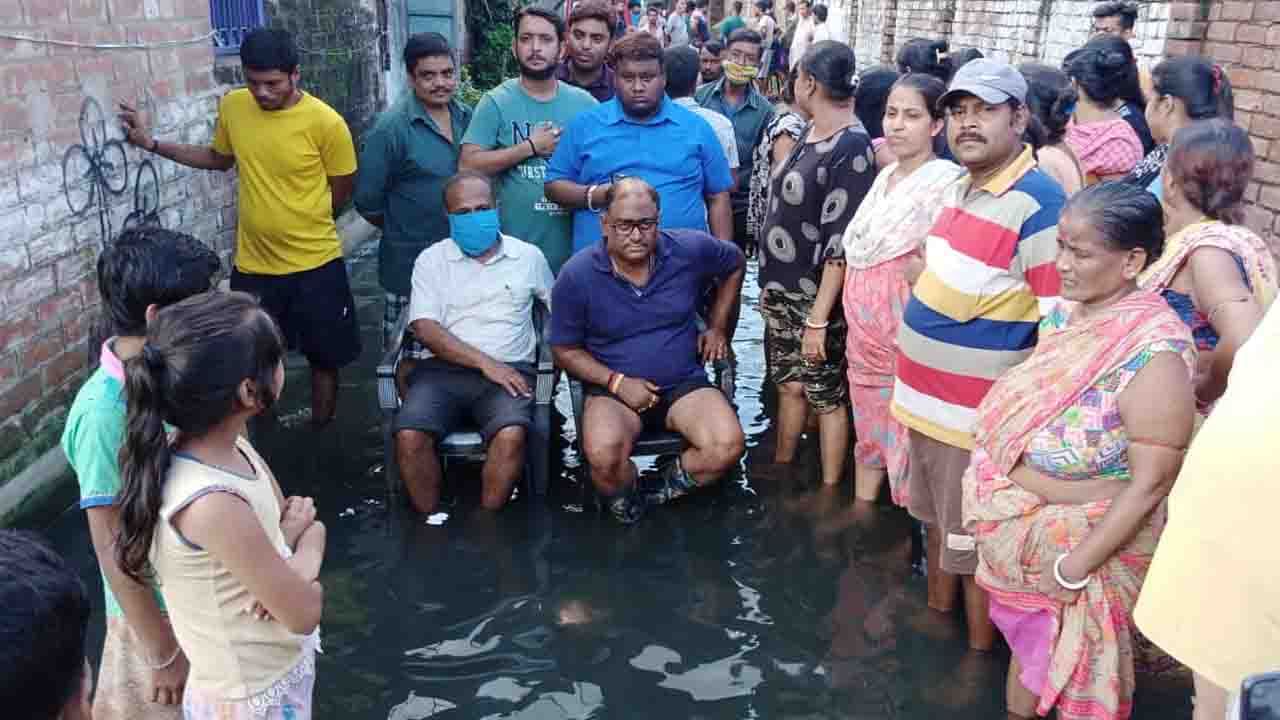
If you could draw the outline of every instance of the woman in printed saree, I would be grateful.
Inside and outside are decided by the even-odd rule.
[[[1199,410],[1205,415],[1224,391],[1235,352],[1253,332],[1276,293],[1276,264],[1263,239],[1243,226],[1243,196],[1252,177],[1255,158],[1249,134],[1226,120],[1216,119],[1193,123],[1176,133],[1161,180],[1168,236],[1165,252],[1139,278],[1141,288],[1161,295],[1191,329],[1199,351],[1195,388]]]
[[[1106,183],[1086,189],[1069,200],[1059,224],[1058,268],[1065,300],[1043,320],[1033,356],[998,380],[978,409],[972,462],[963,480],[965,523],[977,539],[979,558],[976,580],[990,595],[991,617],[1013,650],[1007,686],[1008,718],[1023,718],[1055,709],[1060,720],[1121,720],[1130,717],[1134,685],[1132,611],[1164,523],[1164,500],[1178,471],[1195,420],[1191,378],[1196,354],[1189,330],[1158,295],[1139,290],[1135,278],[1162,248],[1161,208],[1152,195],[1127,183]]]
[[[855,499],[874,503],[887,476],[893,502],[907,506],[907,431],[890,414],[890,398],[896,372],[897,335],[913,279],[923,265],[922,249],[927,235],[943,206],[938,200],[942,189],[963,173],[959,165],[935,156],[934,143],[946,123],[936,102],[947,89],[943,82],[927,74],[913,74],[900,78],[890,91],[883,116],[885,140],[898,160],[881,171],[843,234],[846,264],[843,295],[844,312],[848,327],[846,347],[847,370],[855,430],[854,457]]]

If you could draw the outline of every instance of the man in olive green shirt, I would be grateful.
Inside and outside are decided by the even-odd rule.
[[[402,340],[393,336],[398,318],[409,301],[412,268],[419,253],[449,235],[449,226],[443,202],[443,186],[457,172],[460,147],[473,112],[455,98],[457,79],[456,65],[448,41],[439,33],[423,33],[410,36],[403,54],[412,92],[401,97],[393,106],[380,115],[374,127],[367,133],[361,154],[354,196],[355,207],[366,220],[382,228],[379,252],[379,280],[386,293],[383,327],[385,349]],[[422,352],[410,342],[409,355]]]

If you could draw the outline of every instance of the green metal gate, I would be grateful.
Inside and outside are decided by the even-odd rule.
[[[406,4],[408,20],[407,25],[409,34],[424,32],[436,32],[448,39],[452,47],[459,47],[459,39],[457,35],[457,27],[454,21],[454,12],[455,6],[453,0],[407,0]]]

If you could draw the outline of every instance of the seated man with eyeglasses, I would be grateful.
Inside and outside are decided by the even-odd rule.
[[[646,181],[632,177],[615,181],[606,194],[601,220],[602,240],[572,257],[562,270],[554,286],[550,338],[556,365],[584,383],[585,403],[581,444],[595,486],[619,521],[630,525],[640,519],[646,505],[669,501],[716,480],[736,464],[744,450],[743,430],[727,398],[708,381],[704,363],[723,359],[728,352],[727,327],[745,275],[745,256],[735,245],[694,229],[659,230],[660,196]],[[658,486],[641,493],[637,486],[638,470],[630,458],[634,442],[644,431],[667,430],[683,435],[689,448],[661,470]],[[698,310],[705,288],[713,282],[717,286],[704,333],[698,330]]]

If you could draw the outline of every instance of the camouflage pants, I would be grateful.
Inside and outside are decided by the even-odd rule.
[[[824,414],[848,405],[848,390],[845,370],[847,327],[842,310],[837,303],[827,328],[825,345],[826,359],[810,365],[805,362],[801,352],[806,318],[812,305],[812,299],[801,293],[767,290],[762,293],[759,308],[765,320],[772,379],[775,384],[798,382],[803,385],[807,400],[815,412]]]

